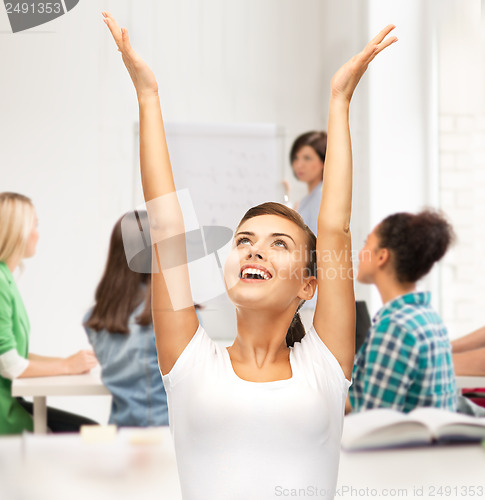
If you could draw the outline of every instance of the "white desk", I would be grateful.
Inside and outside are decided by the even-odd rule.
[[[20,499],[25,500],[51,500],[55,499],[86,500],[181,500],[181,496],[174,451],[169,429],[167,427],[154,430],[162,433],[161,441],[150,444],[131,444],[130,439],[136,435],[144,435],[145,429],[123,429],[118,432],[115,441],[92,443],[83,442],[80,434],[60,434],[38,435],[28,434],[16,437],[0,437],[0,500]],[[147,431],[152,434],[154,428]]]
[[[168,428],[163,428],[163,440],[159,444],[147,445],[133,445],[128,441],[132,429],[122,429],[114,442],[89,444],[83,443],[79,435],[60,435],[12,437],[0,438],[0,498],[21,498],[25,500],[51,500],[55,498],[68,498],[72,500],[131,500],[139,498],[145,500],[180,500],[181,498],[172,439]],[[435,446],[407,449],[366,452],[342,452],[341,457],[336,499],[343,498],[356,500],[381,498],[424,499],[451,499],[484,498],[478,494],[478,487],[485,487],[485,450],[478,443],[473,445]],[[447,487],[451,488],[449,496],[444,493]],[[442,493],[437,492],[439,487],[443,488]],[[458,487],[456,495],[452,489]],[[202,491],[200,498],[205,498]]]
[[[98,373],[90,373],[82,375],[39,377],[15,379],[12,384],[12,396],[17,397],[32,396],[34,409],[34,433],[39,434],[45,434],[47,431],[47,409],[46,400],[47,396],[64,396],[87,395],[110,395],[108,389],[104,386]]]
[[[485,494],[485,449],[479,444],[461,445],[433,446],[415,448],[358,452],[341,452],[341,457],[336,498],[360,499],[375,498],[432,499],[452,499],[483,498]]]
[[[457,388],[485,388],[485,376],[456,376]]]

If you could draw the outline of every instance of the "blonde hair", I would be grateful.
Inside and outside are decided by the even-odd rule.
[[[20,194],[11,192],[2,192],[0,195],[0,261],[5,262],[13,256],[23,256],[27,242],[35,221],[35,212],[33,204],[30,198]]]

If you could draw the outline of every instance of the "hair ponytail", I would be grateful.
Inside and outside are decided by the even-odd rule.
[[[300,316],[299,311],[303,303],[298,307],[296,312],[288,329],[286,336],[286,341],[287,347],[294,347],[295,342],[299,342],[302,340],[306,333]]]

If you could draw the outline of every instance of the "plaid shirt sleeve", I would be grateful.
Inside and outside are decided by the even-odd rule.
[[[399,325],[388,320],[384,320],[370,330],[368,338],[356,360],[353,377],[354,381],[350,395],[352,407],[356,411],[382,407],[403,411],[409,388],[416,376],[419,357],[419,348],[416,343],[416,338]]]

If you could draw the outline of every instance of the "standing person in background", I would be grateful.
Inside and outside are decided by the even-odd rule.
[[[298,180],[307,183],[308,193],[295,207],[313,233],[317,235],[317,224],[320,205],[323,181],[323,175],[327,144],[327,134],[323,131],[311,131],[303,134],[296,138],[290,150],[290,161],[294,174]]]
[[[125,249],[136,248],[140,235],[140,228],[147,224],[147,212],[129,212],[117,221],[112,232],[105,270],[95,294],[95,305],[85,316],[83,322],[86,332],[102,368],[102,380],[113,396],[109,423],[124,426],[146,427],[168,425],[167,397],[163,384],[158,362],[151,308],[151,242],[146,242],[146,249],[141,252],[128,264]]]
[[[443,257],[454,238],[453,227],[438,213],[428,209],[417,214],[397,213],[386,217],[368,236],[365,245],[359,254],[359,267],[357,280],[362,283],[376,285],[384,304],[374,318],[373,324],[356,358],[352,376],[353,382],[349,392],[350,406],[356,411],[378,408],[390,408],[407,413],[417,407],[430,406],[454,411],[457,405],[455,380],[450,343],[447,331],[440,317],[430,305],[430,293],[416,292],[417,282],[429,272],[434,264]],[[345,409],[350,412],[349,401]]]
[[[33,427],[32,415],[34,406],[25,400],[11,397],[12,380],[16,378],[82,374],[92,369],[97,363],[93,352],[83,350],[67,358],[46,357],[29,353],[30,324],[24,305],[13,276],[15,269],[20,266],[23,259],[34,256],[39,235],[37,227],[37,217],[33,204],[29,198],[18,193],[4,192],[0,194],[0,434],[18,434],[24,431],[31,431]],[[84,424],[96,424],[89,419],[51,408],[47,408],[47,427],[54,432],[75,432]]]
[[[317,229],[318,217],[322,193],[324,165],[325,161],[327,146],[327,134],[323,131],[311,131],[303,134],[296,138],[290,150],[290,160],[293,171],[297,179],[307,184],[308,193],[301,201],[296,204],[295,208],[302,217],[306,224],[314,234],[317,234]],[[316,303],[316,294],[312,299],[305,302],[299,313],[305,328],[309,328],[312,324]]]

